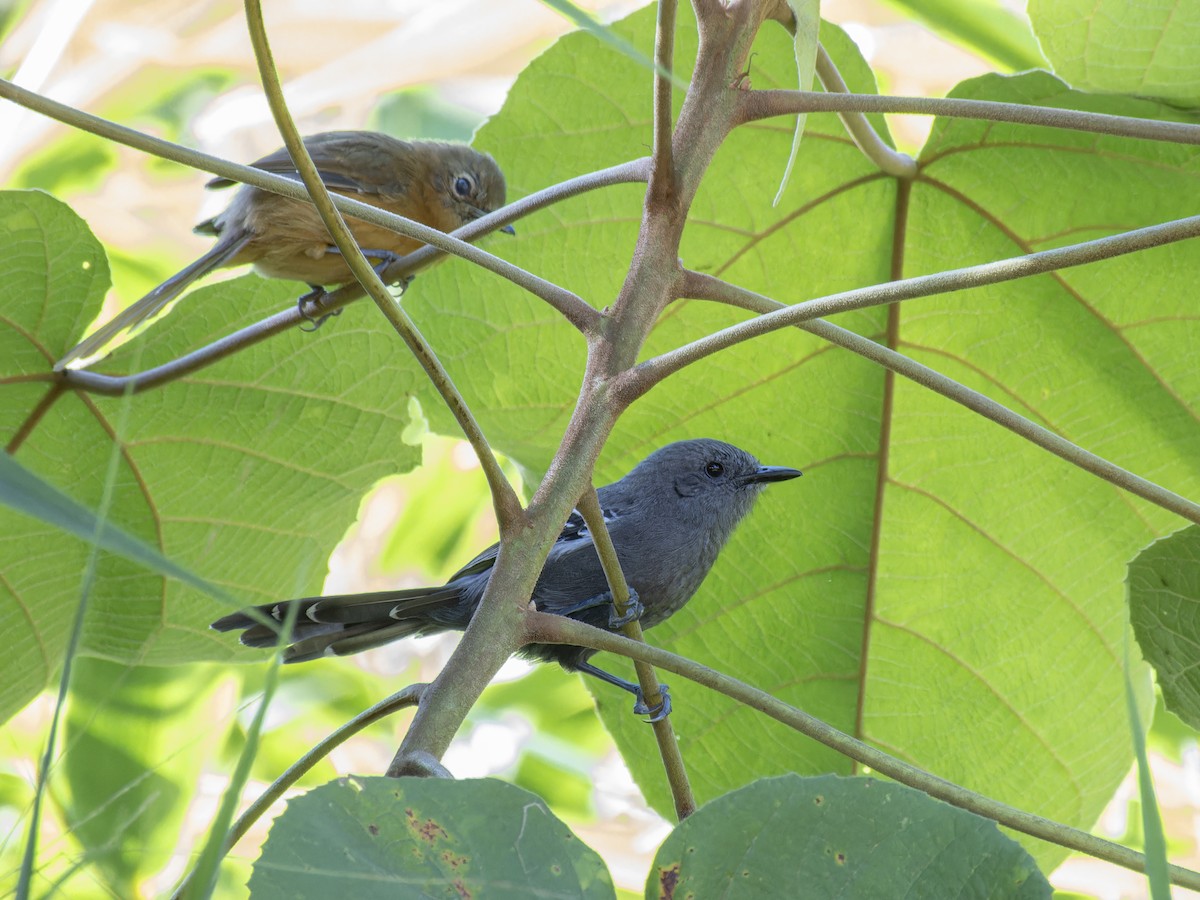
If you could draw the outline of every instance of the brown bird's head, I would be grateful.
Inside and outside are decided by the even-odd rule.
[[[428,169],[432,193],[451,227],[442,228],[448,231],[504,206],[506,198],[506,180],[492,156],[463,145],[442,143],[423,142],[417,145],[428,152],[431,157]],[[503,231],[512,233],[511,226]]]

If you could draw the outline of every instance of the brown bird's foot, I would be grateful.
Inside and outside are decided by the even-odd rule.
[[[297,302],[297,308],[302,318],[308,323],[308,328],[303,323],[299,326],[302,331],[313,333],[322,326],[328,318],[341,315],[341,308],[329,313],[316,317],[307,312],[306,307],[309,302],[317,302],[327,294],[322,286],[309,284],[310,292],[299,298]]]
[[[363,248],[361,252],[369,260],[374,260],[372,267],[377,275],[388,284],[399,285],[401,295],[406,290],[414,276],[405,276],[390,282],[384,277],[385,270],[403,257],[391,251],[367,249]],[[326,251],[326,255],[343,255],[336,247],[330,246]]]
[[[631,693],[636,697],[634,713],[638,715],[650,715],[647,723],[651,724],[663,719],[671,713],[672,707],[668,685],[659,684],[658,689],[663,701],[652,710],[647,703],[640,685],[622,679],[585,661],[573,663],[571,668],[591,675]]]

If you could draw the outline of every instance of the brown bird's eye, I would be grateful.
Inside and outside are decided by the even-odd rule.
[[[709,477],[714,479],[720,477],[724,471],[723,464],[713,461],[706,464],[705,468],[705,472]]]
[[[461,198],[466,198],[471,195],[474,186],[472,180],[466,176],[458,176],[454,182],[453,187],[455,194]]]

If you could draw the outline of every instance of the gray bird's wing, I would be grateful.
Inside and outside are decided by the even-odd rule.
[[[552,558],[565,552],[593,545],[592,537],[580,512],[576,509],[570,514],[550,552]],[[451,576],[448,583],[464,577],[480,574],[491,569],[498,555],[499,545],[494,543],[466,564]],[[612,525],[619,517],[619,512],[605,507],[602,511],[606,523]]]

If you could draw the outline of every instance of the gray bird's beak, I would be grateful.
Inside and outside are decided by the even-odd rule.
[[[744,476],[743,483],[766,483],[789,480],[800,476],[804,473],[794,468],[775,466],[760,466],[755,473]]]

